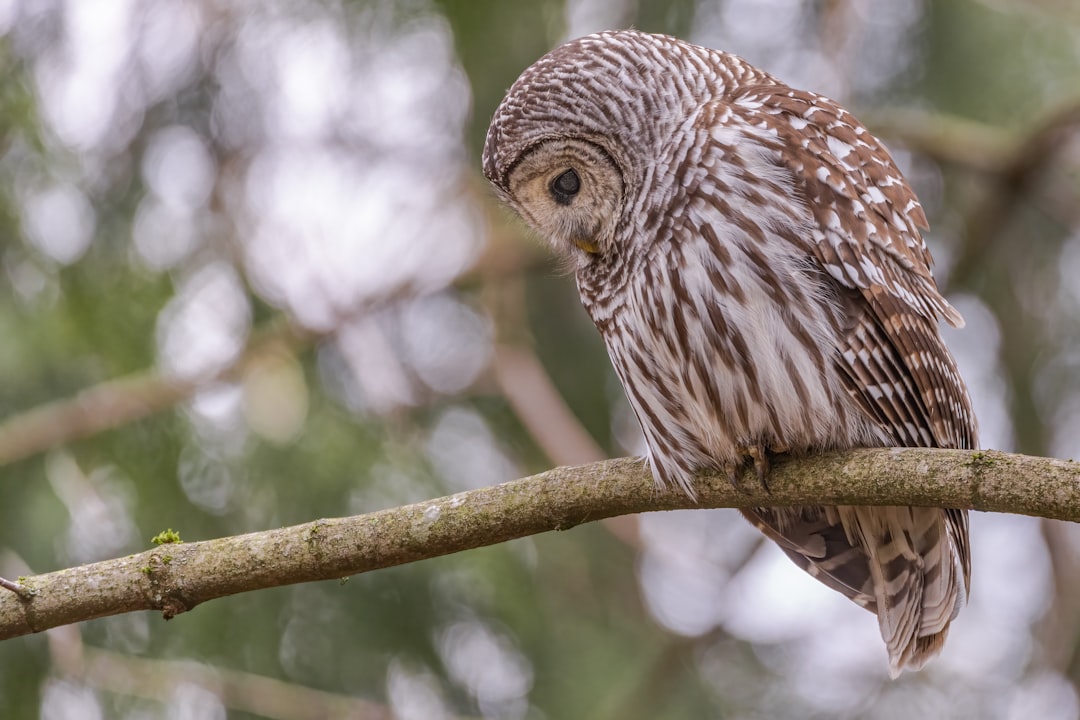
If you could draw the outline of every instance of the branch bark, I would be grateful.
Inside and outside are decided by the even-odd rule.
[[[143,553],[21,579],[30,597],[0,591],[0,640],[71,623],[138,610],[160,610],[167,620],[210,599],[263,588],[341,577],[443,555],[624,514],[658,510],[812,504],[941,506],[1023,514],[1074,521],[1080,520],[1080,463],[987,451],[886,448],[834,453],[799,459],[781,458],[775,462],[766,490],[749,473],[737,489],[724,478],[704,477],[698,481],[696,500],[674,490],[657,488],[642,460],[624,458],[575,467],[561,467],[534,476],[438,499],[347,518],[325,519],[291,527],[201,542],[163,545]]]

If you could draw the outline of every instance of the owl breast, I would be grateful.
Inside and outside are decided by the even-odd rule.
[[[654,471],[661,481],[687,487],[699,470],[716,470],[745,457],[747,447],[761,447],[777,451],[803,451],[868,444],[878,431],[848,394],[834,358],[848,322],[839,289],[812,259],[808,246],[812,217],[768,152],[754,146],[727,144],[718,132],[705,153],[696,148],[676,149],[696,159],[665,184],[676,188],[657,228],[630,228],[631,233],[652,232],[655,240],[639,257],[622,257],[618,263],[596,262],[578,270],[582,301],[603,335],[614,366],[646,436]]]

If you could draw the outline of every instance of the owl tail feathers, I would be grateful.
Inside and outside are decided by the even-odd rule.
[[[966,542],[947,528],[946,511],[933,508],[884,507],[817,507],[791,508],[755,508],[742,510],[743,515],[775,542],[799,566],[815,578],[878,616],[880,631],[890,656],[890,674],[896,679],[904,669],[917,670],[942,650],[950,623],[966,601],[967,579],[965,558]]]
[[[842,507],[834,509],[852,544],[865,550],[881,634],[888,650],[891,676],[896,679],[904,670],[918,670],[941,651],[951,622],[966,602],[966,578],[958,554],[946,526],[945,511],[934,508],[890,507]]]

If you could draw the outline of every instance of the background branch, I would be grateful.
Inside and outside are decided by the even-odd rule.
[[[0,466],[18,461],[61,445],[88,438],[103,432],[123,426],[170,408],[188,399],[202,388],[214,382],[234,380],[255,363],[270,353],[285,348],[296,349],[317,336],[292,325],[283,317],[279,317],[254,333],[246,349],[234,362],[211,376],[197,380],[185,380],[168,377],[152,369],[143,371],[88,387],[72,397],[54,401],[11,416],[0,422]]]
[[[168,619],[211,599],[262,588],[340,577],[430,558],[627,513],[694,508],[828,504],[944,506],[1080,520],[1080,467],[1075,462],[994,452],[911,449],[862,450],[776,462],[766,491],[749,474],[738,489],[722,478],[701,478],[696,501],[675,490],[657,489],[643,461],[626,458],[548,471],[534,476],[438,499],[347,518],[321,520],[286,528],[201,542],[164,545],[144,553],[22,579],[34,594],[28,599],[12,593],[0,593],[0,640],[67,624],[137,610],[160,609]]]

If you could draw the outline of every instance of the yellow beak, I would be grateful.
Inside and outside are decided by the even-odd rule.
[[[592,254],[599,254],[599,247],[589,239],[580,237],[572,238],[572,243],[587,253]]]

